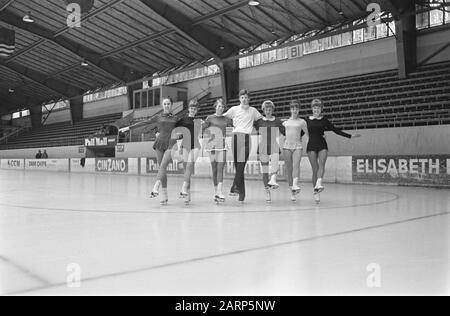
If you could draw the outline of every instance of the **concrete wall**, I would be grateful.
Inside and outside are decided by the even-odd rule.
[[[70,109],[66,109],[59,111],[55,111],[51,113],[47,120],[46,119],[45,125],[55,124],[56,123],[67,122],[71,121],[71,114]]]
[[[330,156],[385,155],[441,155],[450,154],[450,146],[448,146],[450,135],[450,125],[444,125],[442,126],[431,126],[377,129],[373,129],[358,131],[351,131],[351,133],[359,133],[363,137],[351,140],[338,136],[333,133],[327,133],[326,137],[329,144],[330,152]],[[47,149],[50,158],[79,158],[84,157],[84,152],[80,153],[80,146],[72,146],[70,147],[42,148],[32,149],[6,150],[0,152],[0,158],[24,158],[29,159],[34,158],[38,149]],[[153,142],[141,142],[139,143],[129,143],[119,144],[121,149],[117,153],[118,158],[156,157],[153,148]],[[256,151],[255,145],[252,152]]]
[[[417,59],[418,63],[419,63],[430,56],[441,48],[449,42],[450,36],[450,26],[444,26],[422,31],[419,34],[417,41]],[[446,61],[450,61],[450,47],[447,47],[445,50],[428,61],[427,63],[434,63]]]
[[[330,154],[334,156],[343,156],[348,155],[352,156],[359,155],[417,155],[450,154],[450,148],[449,144],[450,134],[450,125],[444,125],[440,126],[407,127],[401,128],[372,129],[352,132],[362,134],[361,138],[349,140],[331,133],[327,133],[327,139],[330,149]]]
[[[287,60],[240,70],[240,87],[252,90],[259,90],[318,81],[393,69],[397,69],[396,41],[394,37],[350,46],[304,56],[297,59]],[[448,27],[436,28],[419,32],[417,46],[418,63],[447,43],[446,39],[450,38],[450,28]],[[211,92],[212,97],[218,97],[222,95],[220,75],[176,84],[189,89],[189,99],[206,90]],[[434,63],[450,60],[450,46],[447,49],[432,59],[427,63]]]
[[[34,159],[38,150],[47,150],[50,159],[75,158],[81,158],[85,156],[84,151],[80,153],[80,146],[71,146],[69,147],[57,147],[28,149],[3,150],[0,150],[0,158],[5,159],[13,159],[17,158],[28,159]]]
[[[84,104],[83,117],[86,118],[101,116],[111,114],[123,112],[129,110],[128,97],[126,95],[108,99],[98,101],[86,103]]]
[[[176,84],[175,86],[189,89],[188,90],[188,99],[191,99],[201,94],[202,92],[206,91],[211,93],[211,97],[217,97],[222,96],[221,81],[220,75],[210,76],[211,77],[202,78]]]
[[[318,81],[393,69],[397,67],[395,38],[387,38],[381,40],[355,45],[304,56],[300,58],[288,60],[241,70],[240,77],[240,87],[252,90],[259,90]]]

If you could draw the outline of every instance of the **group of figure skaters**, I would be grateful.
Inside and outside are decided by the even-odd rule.
[[[223,182],[228,149],[226,139],[227,127],[233,127],[231,147],[236,174],[229,195],[237,197],[242,204],[246,197],[246,190],[244,173],[251,151],[251,136],[255,129],[259,135],[258,158],[262,167],[262,174],[266,196],[266,202],[271,203],[271,192],[278,189],[277,176],[279,172],[279,156],[284,155],[291,200],[295,202],[300,191],[300,167],[303,151],[303,137],[308,138],[307,153],[312,169],[313,196],[316,202],[320,203],[320,193],[324,191],[323,181],[328,153],[328,147],[325,137],[325,131],[332,131],[341,136],[353,139],[361,136],[348,134],[337,128],[323,115],[324,103],[319,99],[313,100],[311,105],[312,115],[303,119],[299,116],[301,104],[295,100],[290,103],[290,117],[284,122],[274,116],[275,106],[272,101],[265,101],[262,105],[263,116],[256,108],[250,106],[250,94],[246,89],[239,93],[240,105],[227,109],[222,99],[217,100],[214,105],[215,113],[204,120],[197,118],[199,103],[194,100],[189,103],[188,115],[180,118],[172,114],[173,101],[169,96],[162,101],[162,113],[147,121],[141,122],[128,128],[132,129],[147,125],[156,125],[157,135],[154,147],[159,168],[155,184],[151,193],[151,198],[160,197],[161,205],[166,205],[168,201],[167,178],[167,169],[176,150],[182,153],[185,169],[184,180],[180,195],[188,205],[191,200],[191,180],[201,148],[199,138],[207,139],[206,150],[209,154],[211,162],[213,183],[215,188],[214,199],[217,203],[225,202]],[[176,145],[181,139],[181,147]]]

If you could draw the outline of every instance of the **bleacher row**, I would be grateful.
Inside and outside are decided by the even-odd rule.
[[[122,117],[122,113],[113,114],[104,116],[85,119],[73,125],[69,122],[58,123],[45,126],[39,129],[35,129],[21,135],[14,139],[10,139],[6,145],[1,145],[0,149],[15,149],[49,147],[84,145],[84,140],[99,130],[105,124],[110,124],[116,121]]]
[[[305,117],[311,114],[310,107],[311,101],[315,98],[321,98],[325,103],[325,114],[330,117],[336,125],[347,130],[356,129],[447,124],[450,124],[450,63],[443,63],[426,66],[409,75],[407,79],[399,79],[397,70],[395,70],[299,85],[259,91],[253,91],[251,97],[251,105],[259,109],[265,100],[272,100],[277,106],[275,113],[279,118],[288,118],[290,114],[289,103],[293,100],[300,101],[302,105],[301,116]],[[213,104],[215,100],[210,100],[199,110],[199,116],[204,117],[214,113]],[[229,106],[239,104],[239,99],[234,99],[229,102]]]
[[[299,85],[283,87],[252,92],[251,105],[259,109],[265,100],[272,100],[277,106],[275,113],[280,118],[288,118],[290,114],[289,104],[293,99],[302,103],[301,117],[310,115],[310,103],[315,98],[321,98],[325,103],[325,113],[337,126],[347,130],[389,127],[397,127],[450,124],[450,62],[426,66],[409,75],[407,79],[400,79],[396,70],[349,77]],[[74,125],[68,122],[49,125],[42,128],[33,130],[14,139],[10,139],[6,145],[0,145],[0,149],[8,149],[31,148],[82,145],[85,139],[95,133],[105,124],[110,124],[121,118],[121,113],[86,119]],[[213,104],[216,99],[210,99],[200,108],[198,116],[204,118],[214,113]],[[234,99],[229,102],[229,106],[239,104],[239,99]]]

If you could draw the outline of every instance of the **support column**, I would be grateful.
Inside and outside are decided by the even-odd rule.
[[[237,98],[239,91],[240,87],[239,86],[239,60],[238,59],[228,62],[223,62],[219,64],[220,69],[221,73],[222,93],[224,100],[227,104],[230,99]]]
[[[42,106],[40,105],[36,105],[38,106],[33,106],[30,108],[31,124],[33,129],[39,128],[42,127]]]
[[[128,109],[132,110],[134,107],[134,99],[133,101],[134,96],[134,92],[137,90],[141,90],[143,86],[142,82],[137,84],[127,86],[128,90]],[[151,84],[151,82],[148,83]]]
[[[83,96],[78,96],[80,97],[75,97],[69,100],[70,106],[71,116],[72,120],[72,124],[75,124],[83,120],[83,113],[84,107]]]
[[[417,64],[417,40],[415,6],[414,1],[402,1],[401,13],[398,20],[396,20],[397,40],[397,55],[399,70],[399,74],[400,78],[406,78],[408,74],[415,71]]]

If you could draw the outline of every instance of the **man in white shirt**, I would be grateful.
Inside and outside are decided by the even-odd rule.
[[[253,131],[255,122],[262,119],[262,115],[254,108],[249,105],[250,101],[248,90],[243,90],[239,93],[240,105],[233,107],[226,113],[224,115],[232,120],[234,128],[233,131],[233,146],[234,162],[236,173],[233,185],[231,189],[230,195],[235,196],[239,195],[239,201],[244,202],[246,193],[245,190],[245,179],[244,174],[246,165],[249,158],[251,147],[251,135]]]

